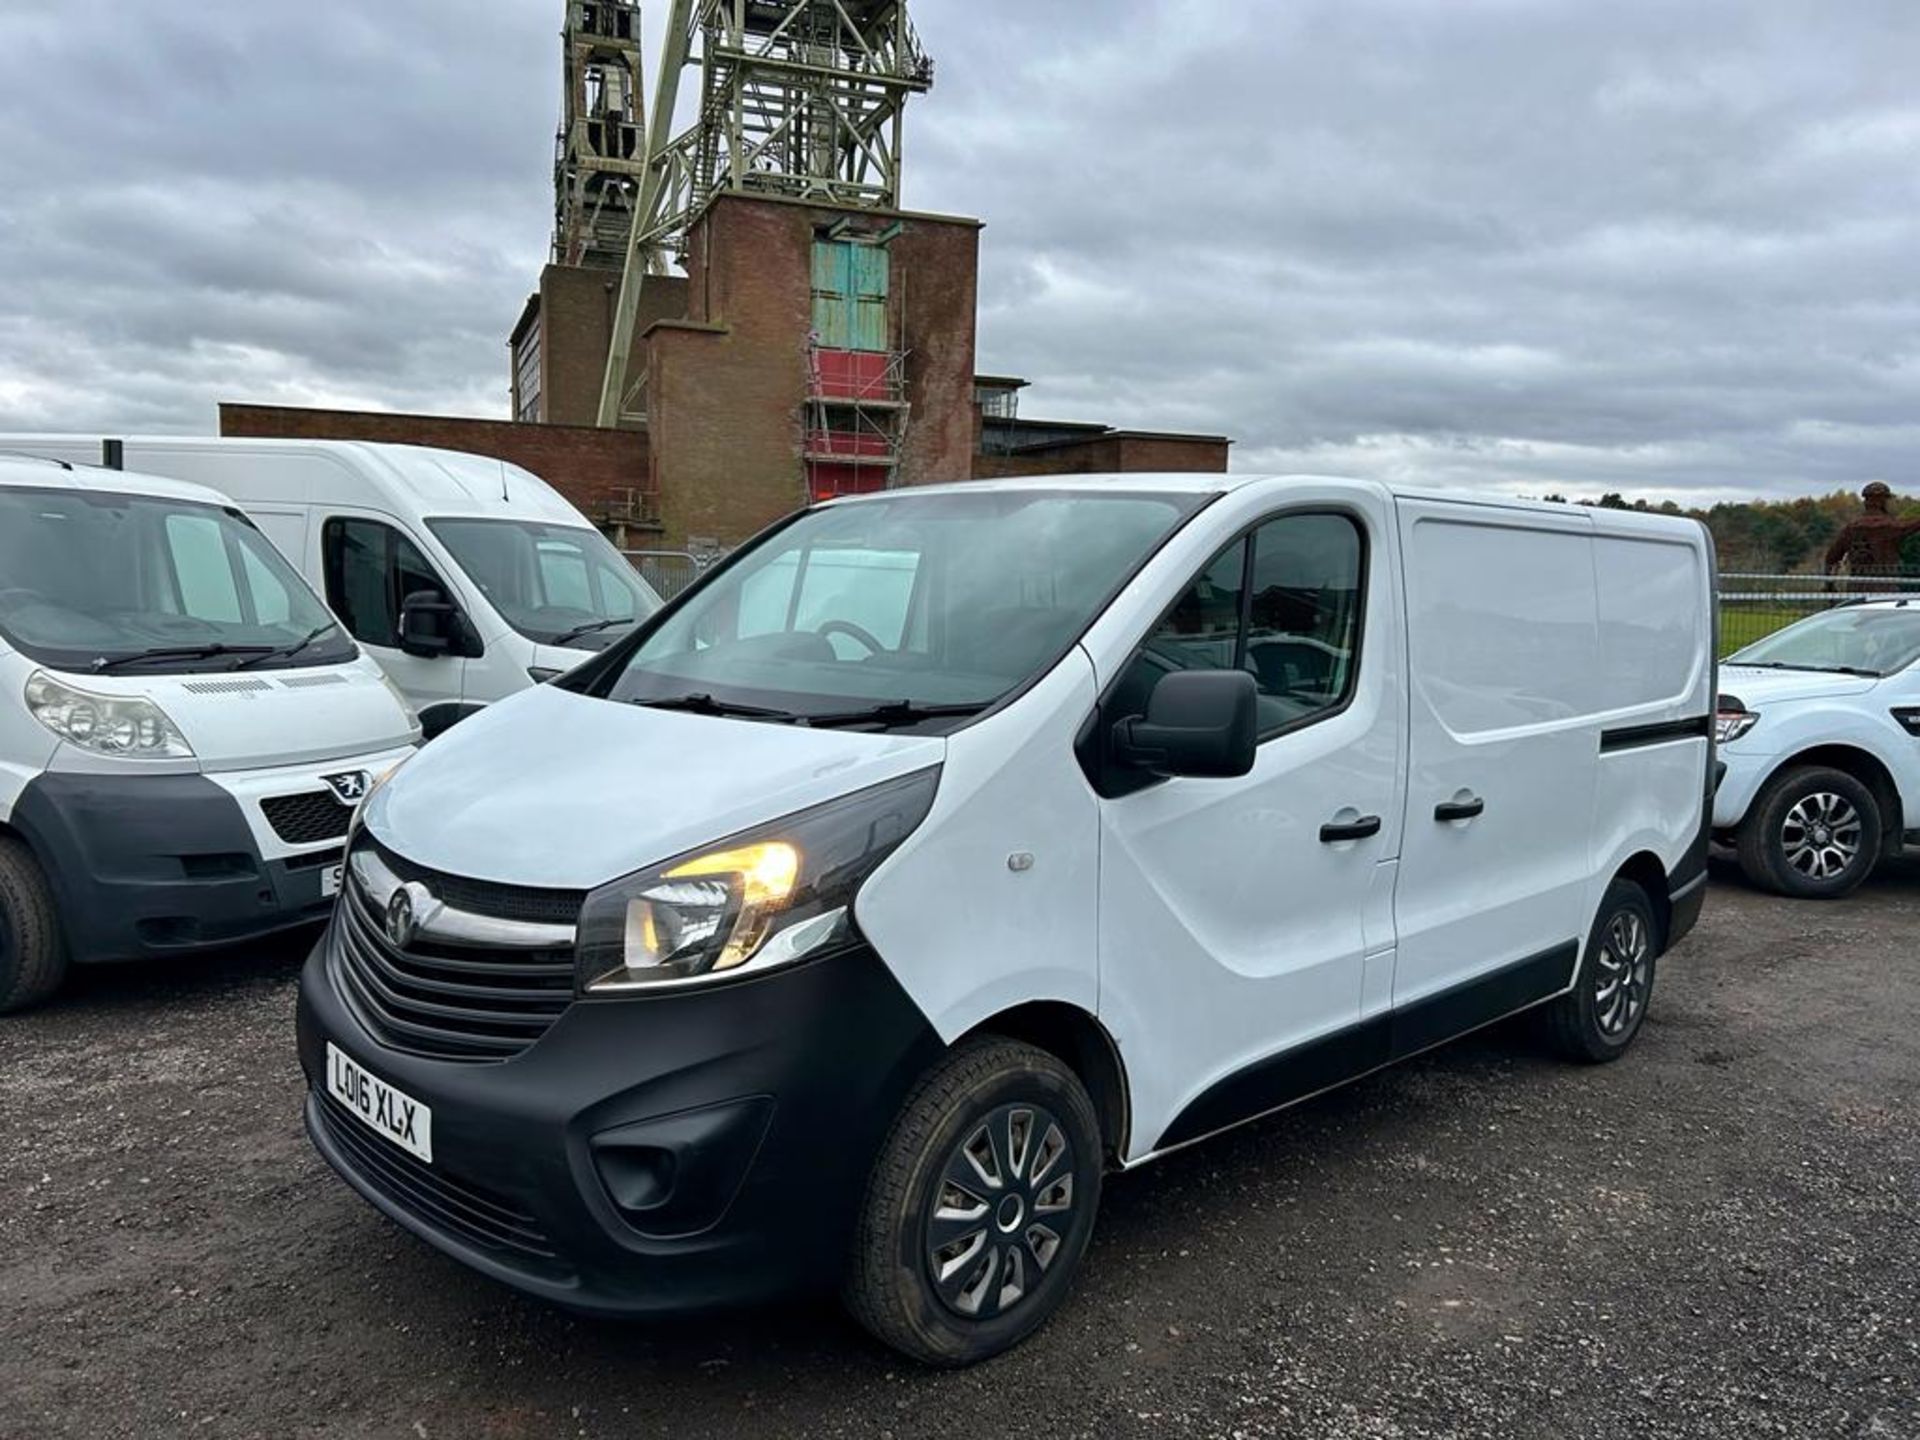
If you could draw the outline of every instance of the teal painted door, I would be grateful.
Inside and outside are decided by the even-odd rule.
[[[890,279],[890,255],[884,248],[843,241],[816,241],[813,247],[812,266],[813,327],[824,349],[883,351],[889,349],[888,298]]]

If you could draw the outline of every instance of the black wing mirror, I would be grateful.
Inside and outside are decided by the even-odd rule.
[[[399,627],[399,647],[403,653],[420,658],[440,658],[456,652],[456,637],[461,630],[459,613],[456,607],[435,591],[421,590],[408,595],[402,605]]]
[[[1229,778],[1245,776],[1254,766],[1258,741],[1257,685],[1253,676],[1239,670],[1175,671],[1162,677],[1150,695],[1147,716],[1124,719],[1114,727],[1114,753],[1119,762],[1168,777]]]

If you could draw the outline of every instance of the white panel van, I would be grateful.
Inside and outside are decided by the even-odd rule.
[[[290,565],[224,495],[155,477],[0,457],[0,1014],[48,997],[72,964],[135,960],[248,939],[326,918],[340,883],[344,839],[355,808],[377,779],[410,754],[421,733],[415,717],[377,666],[360,651]]]
[[[1561,1051],[1587,1063],[1620,1057],[1646,1021],[1659,957],[1694,925],[1704,897],[1715,692],[1711,548],[1704,528],[1674,519],[1397,491],[1359,480],[1131,476],[902,490],[814,507],[762,536],[599,657],[468,722],[404,767],[364,808],[334,925],[302,978],[299,1027],[309,1130],[321,1153],[374,1207],[484,1273],[562,1305],[602,1313],[664,1313],[837,1284],[876,1335],[931,1364],[964,1364],[1016,1344],[1059,1304],[1090,1236],[1103,1178],[1512,1014],[1535,1008]]]
[[[235,438],[133,437],[114,442],[130,468],[209,486],[233,498],[324,595],[336,614],[414,704],[429,739],[481,707],[563,672],[658,610],[660,598],[585,517],[548,484],[521,468],[474,455],[405,445]],[[20,435],[0,437],[0,448],[84,463],[101,460],[102,437]]]

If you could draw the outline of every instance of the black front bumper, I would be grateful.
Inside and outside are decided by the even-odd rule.
[[[70,956],[77,963],[137,960],[246,941],[325,920],[333,902],[320,894],[322,872],[341,857],[337,851],[318,851],[292,861],[263,859],[237,799],[200,775],[110,776],[47,772],[26,785],[11,820],[37,855],[53,890]]]
[[[322,941],[303,973],[298,1011],[300,1057],[309,1085],[306,1126],[321,1155],[372,1205],[429,1243],[495,1279],[569,1309],[596,1314],[648,1315],[731,1306],[828,1286],[837,1281],[874,1155],[910,1086],[940,1052],[939,1039],[875,953],[864,946],[759,978],[674,994],[576,1002],[530,1050],[502,1063],[458,1063],[400,1053],[375,1041],[340,994]],[[432,1111],[432,1164],[419,1161],[365,1125],[328,1093],[327,1043]]]

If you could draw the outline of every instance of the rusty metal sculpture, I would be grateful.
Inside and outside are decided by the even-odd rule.
[[[1825,574],[1837,574],[1844,560],[1851,575],[1857,577],[1890,574],[1901,568],[1901,547],[1908,537],[1920,532],[1920,519],[1901,520],[1891,514],[1892,491],[1885,483],[1875,482],[1865,487],[1863,494],[1865,513],[1844,527],[1835,538],[1825,557]]]

